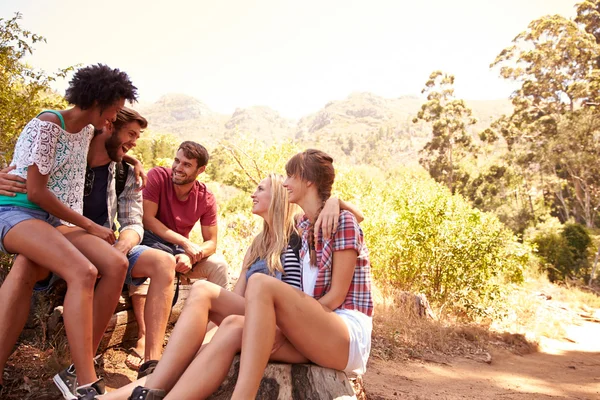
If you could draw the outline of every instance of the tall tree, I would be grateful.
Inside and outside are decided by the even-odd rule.
[[[427,95],[427,102],[423,104],[421,108],[413,122],[416,123],[420,120],[430,123],[432,128],[432,137],[420,153],[421,157],[419,161],[436,181],[444,183],[454,194],[459,184],[465,184],[468,179],[468,174],[460,164],[467,154],[473,152],[475,146],[471,136],[467,130],[467,126],[475,124],[476,120],[472,116],[472,112],[461,99],[456,99],[454,95],[454,76],[440,71],[433,71],[421,92]]]
[[[0,153],[6,161],[10,160],[17,137],[26,123],[44,108],[55,108],[64,107],[65,103],[62,97],[53,93],[50,87],[50,83],[58,78],[65,77],[72,67],[62,69],[53,75],[34,69],[23,61],[28,54],[32,54],[36,43],[45,42],[43,37],[24,29],[19,25],[19,21],[22,17],[20,13],[16,13],[11,19],[0,18]]]
[[[574,21],[559,15],[546,16],[532,21],[526,30],[515,37],[512,45],[501,52],[491,66],[500,66],[501,77],[520,83],[520,87],[512,95],[513,115],[501,117],[483,137],[493,141],[503,136],[509,150],[505,160],[522,174],[524,184],[529,187],[529,192],[543,192],[550,208],[563,220],[573,217],[591,227],[596,220],[595,189],[600,183],[600,178],[589,163],[600,156],[595,142],[598,135],[596,110],[599,98],[599,71],[600,49],[598,42],[599,1],[595,0],[577,4],[578,14]]]

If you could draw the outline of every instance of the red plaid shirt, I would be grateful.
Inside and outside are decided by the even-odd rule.
[[[369,316],[373,314],[373,304],[371,292],[371,283],[370,264],[368,256],[368,250],[364,242],[363,233],[353,214],[345,210],[340,213],[338,227],[333,239],[323,240],[321,230],[316,243],[317,262],[318,272],[314,290],[314,298],[318,300],[326,294],[331,288],[333,259],[334,252],[349,249],[355,249],[358,255],[353,277],[346,297],[340,308],[357,310]],[[305,216],[298,225],[302,232],[302,245],[300,256],[302,261],[308,252],[308,228],[311,223]]]

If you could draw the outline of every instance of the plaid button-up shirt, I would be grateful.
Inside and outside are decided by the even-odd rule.
[[[373,314],[373,304],[371,292],[371,281],[370,264],[368,256],[368,250],[364,242],[363,232],[353,214],[345,210],[340,213],[338,227],[333,239],[323,240],[322,231],[319,232],[318,240],[315,244],[317,257],[318,272],[314,290],[314,298],[318,300],[331,290],[333,260],[334,252],[349,249],[354,249],[358,255],[352,281],[345,299],[340,308],[357,310],[369,316]],[[308,252],[308,228],[310,224],[309,220],[305,217],[298,223],[302,233],[302,247],[300,253],[301,261]]]
[[[107,209],[109,217],[104,226],[115,230],[115,218],[119,224],[119,232],[129,229],[134,230],[140,237],[138,244],[142,241],[144,233],[143,224],[143,202],[142,191],[138,189],[138,185],[136,181],[134,169],[131,165],[128,169],[128,173],[123,191],[117,199],[116,190],[116,178],[115,180],[116,171],[115,162],[109,163],[109,170],[107,188]]]

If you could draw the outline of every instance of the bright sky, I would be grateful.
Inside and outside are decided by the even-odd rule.
[[[488,99],[507,98],[511,92],[511,86],[498,77],[498,70],[489,70],[489,65],[503,48],[534,19],[547,14],[574,15],[575,0],[430,0],[426,1],[380,0],[188,0],[91,0],[1,0],[0,17],[9,18],[16,11],[23,13],[22,26],[47,38],[48,43],[38,45],[30,63],[47,71],[76,64],[104,63],[129,73],[144,102],[156,101],[163,94],[175,92],[195,96],[217,112],[231,113],[238,107],[266,104],[288,117],[296,118],[318,110],[329,101],[346,98],[351,92],[368,91],[387,97],[419,94],[429,74],[436,68],[456,75],[456,96],[467,99]],[[67,84],[63,82],[56,87],[63,92]]]

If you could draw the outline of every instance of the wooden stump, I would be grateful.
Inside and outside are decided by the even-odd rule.
[[[111,347],[130,341],[137,339],[138,327],[129,297],[125,291],[120,297],[119,302],[104,334],[99,347],[99,351],[102,352]],[[47,321],[49,336],[65,334],[63,322],[63,306],[59,305],[54,308]],[[191,290],[191,286],[181,286],[177,303],[173,306],[169,320],[169,324],[175,324],[179,317],[183,308],[185,302]]]
[[[309,364],[293,364],[269,363],[264,373],[256,399],[266,400],[285,400],[289,399],[300,400],[356,400],[353,388],[344,372],[325,368]],[[227,378],[215,393],[208,398],[211,400],[221,400],[230,399],[238,377],[239,369],[239,356],[236,356],[229,371]]]

